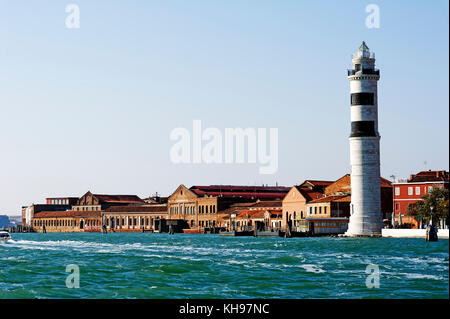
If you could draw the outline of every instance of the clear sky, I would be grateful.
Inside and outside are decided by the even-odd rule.
[[[19,215],[21,206],[42,202],[49,196],[80,196],[89,190],[96,193],[151,195],[155,192],[168,196],[178,185],[233,184],[252,185],[275,184],[291,186],[307,179],[336,179],[349,172],[350,98],[346,69],[351,66],[351,55],[364,40],[375,53],[381,73],[379,84],[379,129],[381,136],[381,174],[388,179],[392,175],[402,178],[423,169],[448,169],[449,157],[449,15],[448,1],[301,1],[297,0],[211,1],[136,1],[54,1],[0,0],[0,214]],[[279,168],[275,175],[259,175],[258,164],[173,164],[168,157],[173,143],[168,135],[176,127],[192,128],[192,120],[201,120],[204,127],[229,128],[279,128]],[[80,7],[80,29],[67,29],[65,6],[72,2]],[[380,7],[380,28],[367,29],[365,8],[372,2]]]

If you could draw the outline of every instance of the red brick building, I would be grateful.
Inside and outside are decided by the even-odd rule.
[[[405,180],[398,180],[397,182],[393,183],[394,213],[396,223],[406,224],[410,224],[412,228],[419,228],[420,222],[413,217],[408,215],[408,206],[422,200],[422,197],[430,192],[434,187],[449,188],[449,173],[444,170],[434,171],[428,170],[430,171],[422,171],[414,175],[411,175],[409,179]]]

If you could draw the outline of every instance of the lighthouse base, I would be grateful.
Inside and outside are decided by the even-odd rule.
[[[369,214],[355,214],[350,217],[348,229],[344,235],[347,237],[381,237],[382,233],[383,223],[382,224],[381,214]]]
[[[352,234],[346,233],[341,236],[343,237],[353,237],[353,238],[357,237],[374,238],[378,238],[382,237],[382,234],[374,234],[368,235]]]

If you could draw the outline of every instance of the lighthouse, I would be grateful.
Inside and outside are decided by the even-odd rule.
[[[351,197],[349,225],[346,236],[381,236],[382,220],[380,190],[380,153],[379,149],[380,137],[378,130],[378,112],[377,83],[380,77],[379,70],[375,68],[375,55],[363,42],[356,53],[352,55],[352,61],[353,69],[348,70],[348,78],[350,82],[351,132],[349,139],[350,143],[351,185]]]

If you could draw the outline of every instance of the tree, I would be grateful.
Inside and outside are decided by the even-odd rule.
[[[421,219],[428,224],[432,216],[433,224],[438,224],[439,220],[444,219],[448,222],[449,216],[449,190],[439,187],[434,187],[427,195],[422,196],[422,200],[408,206],[408,215],[416,216]]]

